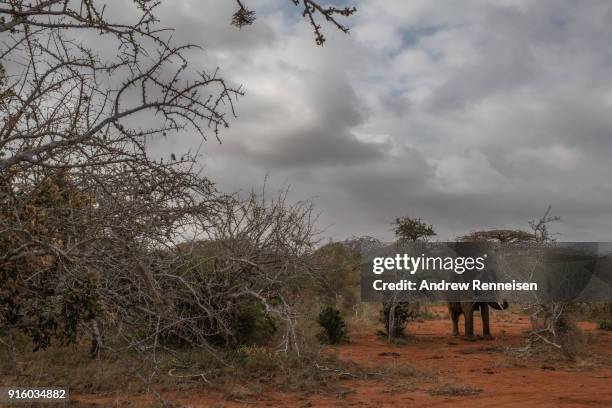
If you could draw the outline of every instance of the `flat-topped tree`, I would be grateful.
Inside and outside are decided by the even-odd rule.
[[[536,238],[535,234],[522,230],[500,229],[475,231],[463,236],[458,237],[457,240],[461,242],[492,242],[509,243],[532,242],[536,242]]]

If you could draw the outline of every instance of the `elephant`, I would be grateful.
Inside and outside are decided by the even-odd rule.
[[[497,310],[503,310],[508,308],[508,302],[503,301],[503,303],[493,302],[448,302],[449,313],[453,323],[453,336],[458,336],[459,332],[458,323],[460,314],[463,314],[465,321],[465,337],[474,337],[474,324],[473,315],[475,310],[480,310],[480,312],[483,324],[483,338],[491,338],[489,322],[489,306]]]

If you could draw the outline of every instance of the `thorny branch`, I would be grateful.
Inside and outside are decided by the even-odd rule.
[[[317,20],[317,14],[346,34],[350,29],[339,21],[339,17],[349,17],[355,14],[357,11],[356,7],[349,7],[339,8],[331,6],[326,7],[322,6],[319,1],[313,0],[289,0],[296,6],[302,8],[302,16],[307,20],[314,30],[316,45],[323,45],[326,39],[322,32],[322,27]],[[255,20],[255,12],[247,8],[241,0],[236,0],[239,10],[233,15],[232,24],[240,28],[247,25],[251,25]]]

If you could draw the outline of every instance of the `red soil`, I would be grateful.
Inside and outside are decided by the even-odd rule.
[[[376,335],[372,327],[351,333],[351,344],[332,348],[329,352],[338,354],[341,359],[353,361],[366,368],[408,363],[419,369],[437,374],[434,381],[415,381],[409,384],[400,380],[387,381],[383,379],[342,381],[339,386],[347,392],[319,394],[284,393],[267,388],[256,397],[247,397],[243,400],[231,399],[218,392],[194,389],[183,391],[166,390],[163,395],[176,404],[192,407],[235,407],[242,406],[293,407],[459,407],[612,407],[612,334],[597,330],[593,323],[581,323],[589,354],[573,363],[538,355],[534,358],[520,357],[502,351],[505,346],[520,347],[525,344],[525,332],[528,328],[528,318],[517,313],[507,311],[492,313],[492,332],[498,336],[493,340],[468,341],[450,336],[451,324],[447,319],[422,321],[408,326],[412,337],[403,345],[390,345]],[[94,404],[98,406],[150,406],[155,400],[149,396],[123,396],[111,398],[81,395],[74,398],[83,405]],[[432,396],[429,391],[447,384],[481,390],[477,396]],[[436,309],[439,314],[443,315],[443,309]],[[481,329],[477,325],[476,334]]]

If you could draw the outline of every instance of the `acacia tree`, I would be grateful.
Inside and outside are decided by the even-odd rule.
[[[396,292],[393,299],[383,302],[383,309],[381,312],[381,321],[384,323],[387,336],[389,341],[395,338],[403,336],[407,321],[417,315],[420,307],[418,303],[413,303],[396,300]],[[399,242],[415,242],[421,240],[425,241],[436,235],[432,225],[425,223],[421,218],[400,217],[395,220],[393,224],[393,230]]]
[[[406,241],[413,242],[420,240],[427,240],[436,234],[433,228],[433,225],[425,223],[422,219],[418,218],[416,219],[408,217],[400,217],[402,218],[397,218],[393,224],[393,231],[398,239]]]
[[[492,230],[475,231],[463,236],[459,237],[457,241],[466,242],[488,242],[511,243],[523,243],[536,242],[536,237],[534,234],[521,230],[499,229]]]
[[[234,336],[227,322],[235,311],[229,305],[225,310],[209,299],[226,296],[234,305],[247,296],[260,302],[268,312],[280,315],[290,324],[293,315],[279,288],[301,270],[303,253],[311,246],[313,218],[308,203],[290,207],[282,194],[277,200],[263,201],[218,193],[212,182],[198,172],[196,151],[161,159],[151,156],[148,145],[153,138],[172,138],[189,131],[218,139],[220,130],[228,126],[242,88],[230,85],[218,72],[191,66],[186,55],[198,46],[173,42],[171,30],[161,27],[155,13],[160,1],[134,0],[120,4],[95,0],[0,0],[0,204],[0,327],[9,333],[16,329],[28,331],[37,345],[44,347],[54,338],[74,340],[78,328],[89,330],[96,339],[95,349],[112,349],[112,343],[104,339],[106,322],[113,322],[115,339],[147,355],[154,364],[159,341],[170,331],[208,348],[211,335]],[[203,238],[226,243],[210,269],[194,273],[198,268],[186,267],[193,251],[184,251],[184,242]],[[317,19],[321,17],[346,32],[336,17],[352,15],[353,9],[324,8],[312,0],[293,1],[312,25],[319,45],[324,41]],[[199,288],[203,273],[239,276],[234,286]],[[252,23],[254,14],[240,1],[233,23],[239,26]],[[267,283],[241,278],[250,271]],[[179,298],[187,298],[191,308],[177,308]],[[289,324],[285,347],[295,341]]]

